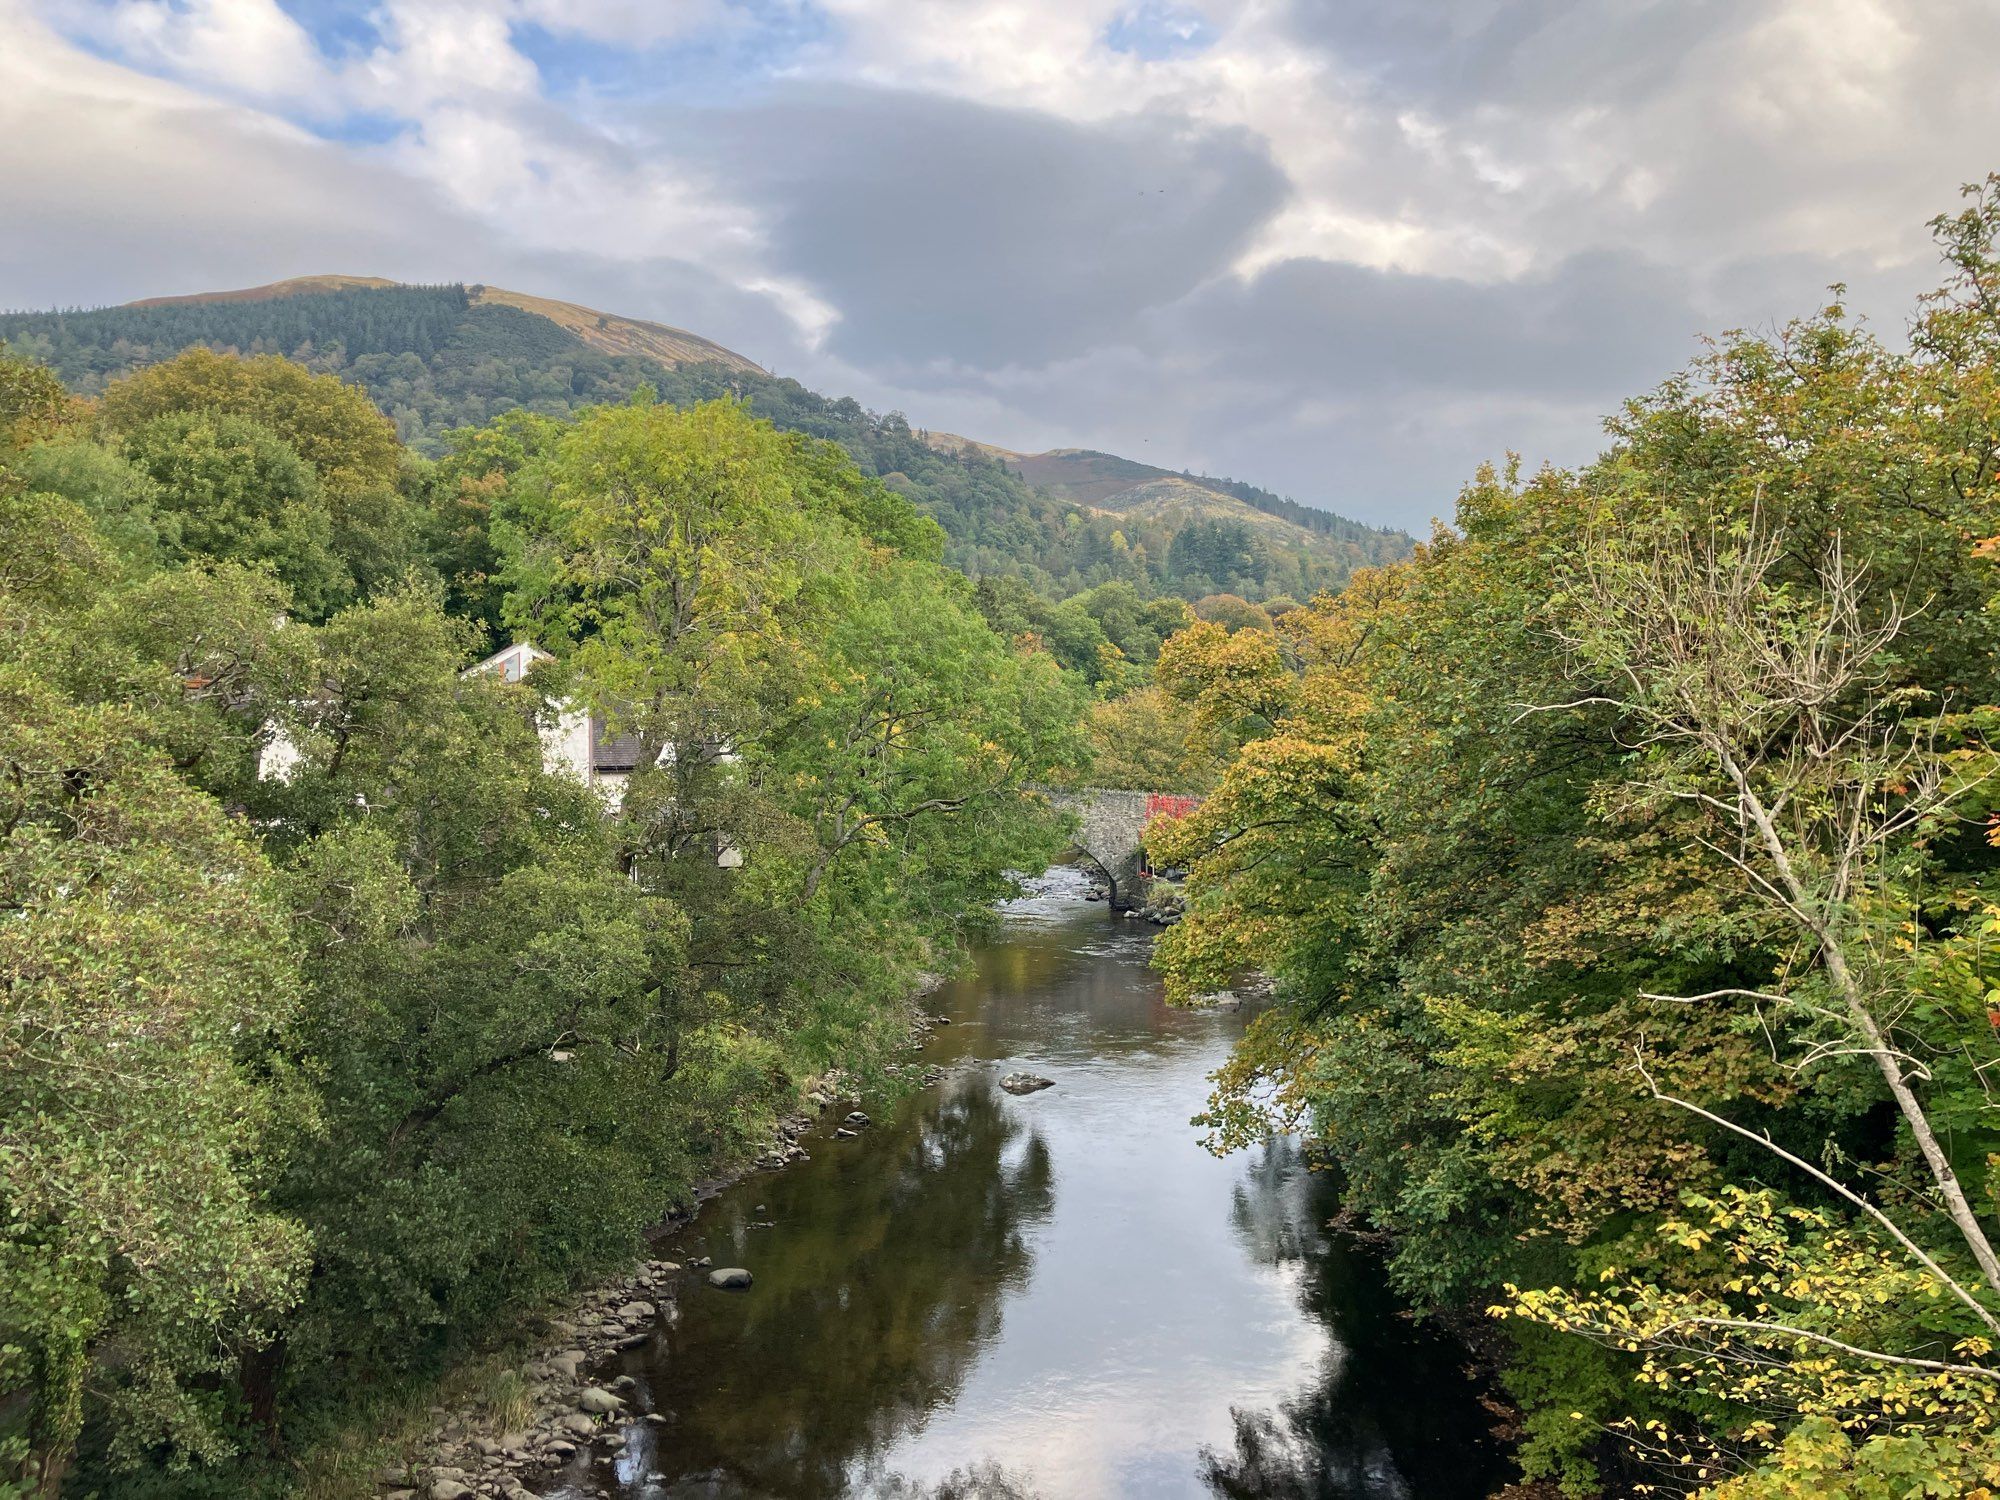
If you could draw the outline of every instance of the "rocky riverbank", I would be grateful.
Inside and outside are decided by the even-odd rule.
[[[680,1262],[652,1257],[638,1263],[624,1276],[584,1293],[547,1322],[542,1350],[517,1368],[522,1399],[512,1425],[471,1411],[435,1410],[435,1423],[414,1446],[419,1459],[383,1467],[375,1477],[382,1500],[533,1500],[536,1485],[586,1452],[614,1459],[628,1444],[620,1428],[634,1417],[651,1422],[664,1420],[657,1414],[631,1411],[631,1379],[621,1376],[598,1383],[591,1374],[621,1351],[645,1343],[683,1295],[709,1294],[703,1278],[710,1265],[706,1258]],[[845,1104],[844,1122],[854,1117],[855,1092],[848,1077],[836,1072],[817,1079],[804,1098],[805,1109],[779,1122],[769,1146],[739,1169],[697,1185],[691,1204],[665,1218],[648,1236],[655,1247],[693,1221],[709,1198],[754,1172],[779,1170],[808,1156],[807,1138],[826,1114]],[[937,1082],[944,1070],[936,1066],[900,1061],[889,1068],[921,1087]],[[919,1051],[943,1019],[917,1012],[907,1046]],[[927,976],[918,998],[936,989],[943,979]],[[851,1138],[855,1131],[845,1122],[833,1134]]]
[[[1146,899],[1140,903],[1122,907],[1122,915],[1127,918],[1143,920],[1160,927],[1173,926],[1183,919],[1183,894],[1177,885],[1163,880],[1155,880],[1148,889]],[[1108,901],[1112,893],[1103,885],[1093,885],[1086,893],[1084,899],[1092,903]]]

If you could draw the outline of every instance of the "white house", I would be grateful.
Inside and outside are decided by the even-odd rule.
[[[610,734],[603,718],[587,709],[559,703],[554,723],[538,728],[544,771],[569,776],[597,790],[613,813],[619,808],[627,781],[639,763],[642,749],[638,736]],[[520,682],[538,665],[555,659],[529,641],[519,641],[462,671],[461,678],[496,674],[509,683]],[[257,774],[260,780],[288,780],[302,758],[298,747],[280,724],[267,723],[258,755]],[[724,841],[717,852],[717,863],[725,868],[739,868],[744,861],[740,850]],[[661,751],[660,764],[670,763],[675,752],[670,744]],[[725,748],[719,759],[734,762],[736,755]]]
[[[544,769],[552,774],[566,774],[600,791],[612,811],[620,805],[625,784],[638,763],[641,749],[637,736],[610,734],[602,717],[582,708],[560,704],[554,724],[539,729]],[[521,640],[463,671],[462,677],[493,674],[517,683],[536,666],[555,659],[532,643]],[[662,764],[672,756],[671,746],[662,751]]]

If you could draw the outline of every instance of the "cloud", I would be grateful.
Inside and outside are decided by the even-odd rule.
[[[342,148],[266,115],[88,57],[26,18],[0,13],[0,135],[10,143],[0,178],[0,215],[11,231],[0,239],[0,284],[12,306],[87,303],[272,278],[264,272],[351,268],[397,275],[420,271],[418,247],[472,234],[475,225],[442,207],[423,186],[375,168]]]
[[[984,0],[974,8],[904,0],[380,0],[366,12],[329,0],[41,0],[0,0],[0,214],[0,302],[95,302],[330,270],[493,281],[686,325],[823,388],[1016,447],[1087,445],[1246,478],[1370,518],[1424,523],[1481,457],[1588,458],[1601,414],[1683,362],[1699,333],[1809,310],[1835,279],[1891,333],[1933,270],[1923,222],[1999,161],[2000,99],[1972,59],[2000,51],[2000,8],[1984,0],[1632,0]]]
[[[323,94],[328,78],[312,38],[273,0],[193,0],[179,8],[158,0],[120,0],[103,17],[101,34],[109,45],[162,71],[213,84],[228,93],[260,98]]]
[[[1542,273],[1507,281],[1482,282],[1309,260],[1284,261],[1251,278],[1208,289],[1182,309],[1173,330],[1177,343],[1215,351],[1214,369],[1291,386],[1301,397],[1509,391],[1523,397],[1572,399],[1643,387],[1690,353],[1699,317],[1676,270],[1623,252],[1583,252]]]
[[[176,292],[253,285],[304,273],[345,272],[428,282],[459,279],[551,291],[629,313],[708,330],[727,329],[743,349],[783,365],[794,344],[794,325],[768,293],[747,290],[653,243],[638,260],[622,259],[573,242],[549,246],[504,233],[424,176],[400,169],[390,154],[352,150],[258,111],[88,57],[33,21],[0,9],[0,133],[9,143],[0,197],[0,306],[92,305]]]
[[[1257,142],[1241,131],[1193,128],[1183,120],[1149,115],[1096,125],[910,92],[847,86],[790,90],[760,108],[685,120],[677,144],[761,212],[772,265],[805,283],[839,313],[832,351],[851,361],[899,368],[936,363],[983,368],[1061,359],[1116,335],[1146,310],[1171,304],[1226,268],[1253,232],[1284,201],[1285,183]]]

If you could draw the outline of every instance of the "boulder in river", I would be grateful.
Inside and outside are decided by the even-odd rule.
[[[1000,1086],[1010,1094],[1023,1095],[1054,1087],[1054,1081],[1025,1071],[1017,1071],[1008,1074],[1000,1080]]]
[[[598,1415],[607,1415],[618,1411],[624,1404],[620,1398],[601,1388],[592,1386],[583,1390],[578,1397],[578,1404],[583,1411]]]
[[[710,1272],[707,1279],[710,1285],[725,1290],[747,1290],[752,1284],[753,1280],[752,1273],[748,1269],[737,1268],[718,1268]]]

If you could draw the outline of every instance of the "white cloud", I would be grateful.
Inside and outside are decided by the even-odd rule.
[[[86,29],[107,47],[153,70],[208,85],[229,96],[264,100],[325,101],[333,81],[309,35],[273,0],[191,0],[178,6],[167,0],[120,0],[104,9],[79,8],[76,13]]]

